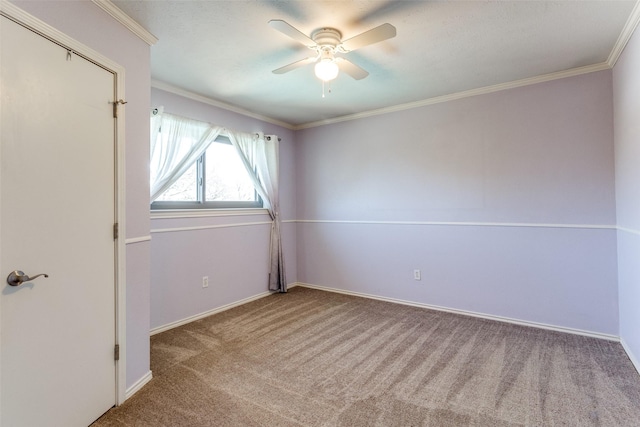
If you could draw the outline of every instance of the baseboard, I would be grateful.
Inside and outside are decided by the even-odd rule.
[[[640,361],[637,359],[624,339],[624,338],[620,337],[620,342],[627,355],[631,361],[639,375],[640,375]]]
[[[141,389],[152,379],[152,372],[148,371],[144,376],[137,381],[130,387],[126,390],[125,395],[125,401],[128,399]]]
[[[613,335],[571,328],[563,327],[541,323],[522,320],[476,312],[445,307],[422,303],[380,296],[358,292],[348,291],[336,288],[321,286],[299,282],[295,285],[303,287],[367,298],[399,304],[429,309],[479,318],[524,326],[532,327],[566,333],[619,342],[621,337]]]
[[[250,302],[271,295],[272,292],[267,291],[223,306],[222,306],[173,322],[154,328],[150,330],[150,335],[154,335],[166,331],[192,322],[230,309]]]

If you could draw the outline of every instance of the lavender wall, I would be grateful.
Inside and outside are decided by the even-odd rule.
[[[268,256],[270,221],[264,210],[257,214],[224,216],[217,213],[203,217],[152,217],[152,237],[151,264],[152,268],[151,305],[151,328],[156,329],[267,292]],[[281,137],[280,154],[281,217],[284,222],[294,220],[296,207],[294,202],[295,180],[293,131],[158,89],[152,89],[151,96],[153,106],[164,106],[165,111],[244,132],[262,131],[266,134],[276,134]],[[297,280],[295,222],[285,222],[282,227],[287,281],[291,284]],[[202,288],[202,276],[209,276],[209,288]]]
[[[599,333],[617,335],[618,330],[612,93],[612,75],[609,70],[420,108],[304,130],[296,133],[296,149],[298,225],[298,280],[309,284]],[[413,281],[413,269],[422,269],[422,281]]]
[[[636,367],[640,371],[640,221],[640,122],[638,118],[640,114],[640,35],[636,31],[614,68],[614,76],[615,157],[616,175],[617,219],[619,228],[618,237],[619,290],[620,318],[620,337]]]
[[[106,13],[89,1],[13,1],[17,6],[80,42],[99,52],[125,68],[127,105],[125,109],[126,143],[126,238],[142,237],[149,235],[148,194],[148,181],[149,131],[148,120],[150,73],[150,47]],[[132,247],[128,244],[126,261],[127,299],[126,303],[127,317],[127,388],[149,372],[149,242],[141,242]]]

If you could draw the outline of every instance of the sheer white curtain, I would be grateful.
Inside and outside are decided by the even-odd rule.
[[[178,179],[206,150],[213,141],[224,131],[222,127],[165,113],[158,109],[158,113],[152,117],[151,124],[150,177],[151,187],[150,191],[152,202]]]
[[[277,136],[273,135],[265,137],[261,134],[250,134],[228,131],[228,137],[236,148],[258,192],[262,198],[265,207],[268,211],[272,220],[270,243],[270,260],[269,289],[273,291],[286,292],[287,290],[281,234],[281,224],[279,206],[279,140]]]

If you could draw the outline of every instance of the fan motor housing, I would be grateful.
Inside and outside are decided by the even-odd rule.
[[[339,31],[333,28],[323,28],[316,30],[312,33],[311,38],[315,41],[317,45],[321,47],[326,46],[330,46],[334,48],[339,44],[340,44],[342,35]]]

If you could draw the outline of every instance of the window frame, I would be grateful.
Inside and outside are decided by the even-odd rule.
[[[254,187],[254,192],[256,199],[255,201],[208,201],[204,200],[206,192],[206,150],[196,161],[196,166],[197,174],[196,181],[197,201],[153,201],[150,206],[151,211],[160,210],[191,210],[195,209],[199,210],[206,209],[264,209],[264,204],[262,199]],[[212,143],[218,143],[232,145],[230,139],[223,135],[219,135]]]

